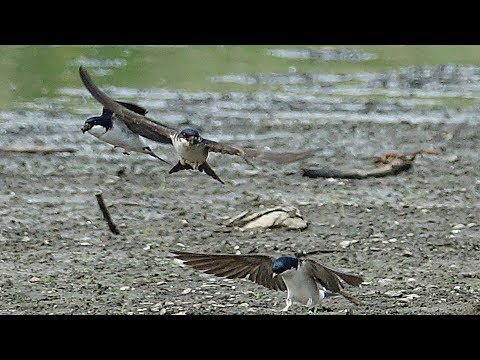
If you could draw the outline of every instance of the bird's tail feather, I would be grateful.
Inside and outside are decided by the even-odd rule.
[[[344,290],[340,290],[339,293],[340,294],[345,297],[345,298],[353,303],[358,306],[360,306],[362,304],[361,301],[360,301],[350,294]]]
[[[189,169],[193,170],[192,166],[188,164],[184,164],[183,166],[179,160],[176,165],[169,171],[169,175],[170,174],[183,170],[185,170]]]
[[[326,290],[324,292],[324,298],[326,298],[338,296],[341,294],[339,293],[333,292]]]
[[[204,162],[203,164],[199,166],[198,170],[201,171],[203,171],[208,175],[212,177],[223,184],[225,183],[217,176],[217,175],[207,162]]]

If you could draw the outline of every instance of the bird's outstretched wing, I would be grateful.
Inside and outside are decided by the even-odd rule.
[[[136,104],[126,102],[116,101],[122,105],[138,114],[145,116],[147,114],[148,110]]]
[[[128,126],[129,129],[141,136],[157,142],[171,144],[172,142],[171,137],[176,131],[160,124],[153,120],[126,107],[120,103],[114,100],[102,91],[98,87],[92,80],[87,71],[81,66],[79,68],[79,73],[82,81],[87,89],[96,100],[103,105],[103,107],[111,111]]]
[[[147,115],[145,114],[149,111],[144,108],[138,105],[133,103],[117,101],[120,104],[133,111],[138,114],[143,115]],[[112,115],[114,113],[108,109],[104,107],[102,112],[102,116]]]
[[[242,148],[244,153],[247,158],[251,158],[262,159],[275,162],[279,164],[285,164],[300,161],[313,156],[317,150],[309,150],[293,152],[276,152],[267,150],[263,150],[252,148]]]
[[[225,154],[234,155],[242,157],[245,157],[245,154],[242,148],[233,146],[223,143],[218,142],[211,140],[205,139],[205,137],[202,141],[208,151],[220,153]]]
[[[343,285],[340,280],[341,279],[351,286],[358,286],[363,282],[363,278],[360,276],[349,274],[345,272],[312,260],[305,260],[303,264],[305,271],[315,278],[324,288],[332,292],[340,294],[348,300],[357,305],[361,305],[360,301],[352,295],[347,292],[343,289]]]
[[[171,144],[172,143],[171,136],[175,135],[175,130],[167,127],[146,116],[138,110],[114,100],[106,94],[94,83],[86,70],[80,65],[79,70],[80,76],[85,86],[92,96],[106,108],[117,115],[128,127],[131,130],[139,135],[154,141]],[[248,159],[252,158],[268,160],[281,164],[299,161],[307,158],[313,156],[315,150],[311,150],[295,152],[278,152],[263,150],[252,148],[244,148],[214,141],[206,139],[202,139],[208,151],[238,156],[242,157],[248,164],[253,165]]]
[[[226,144],[203,138],[202,142],[207,150],[210,152],[216,152],[224,154],[234,155],[242,157],[248,165],[254,166],[248,159],[245,154],[242,148],[233,146]]]
[[[337,292],[343,288],[340,279],[344,281],[348,284],[352,286],[359,286],[363,282],[363,278],[359,276],[345,272],[310,259],[306,259],[303,266],[307,266],[306,270],[313,276],[328,290],[335,292]]]
[[[249,164],[253,166],[253,164],[248,160],[253,158],[266,160],[281,164],[285,164],[303,160],[314,155],[315,150],[310,150],[294,152],[277,152],[252,148],[245,148],[238,146],[231,145],[206,139],[202,139],[208,151],[232,155],[236,155],[241,157]]]
[[[335,293],[339,293],[352,302],[358,305],[361,303],[356,298],[346,292],[343,288],[342,280],[348,284],[354,286],[359,286],[363,282],[363,278],[360,276],[354,275],[317,262],[309,259],[304,261],[303,265],[305,269],[305,271],[315,278],[325,289]]]
[[[248,280],[252,281],[267,288],[275,290],[286,290],[286,286],[281,276],[273,277],[272,265],[274,258],[270,256],[255,254],[246,255],[224,254],[206,254],[177,251],[171,251],[177,258],[181,260],[187,265],[195,269],[200,270],[206,273],[221,277],[232,278],[244,278],[248,276]]]

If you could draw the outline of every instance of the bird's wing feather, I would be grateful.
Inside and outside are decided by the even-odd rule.
[[[348,284],[352,286],[358,286],[363,282],[363,278],[360,276],[348,273],[344,271],[335,268],[331,266],[328,266],[324,264],[321,265],[317,263],[319,265],[335,274]]]
[[[154,141],[165,143],[172,143],[171,137],[175,132],[175,130],[168,128],[145,116],[137,113],[126,107],[114,100],[102,91],[98,87],[92,80],[87,71],[80,65],[79,71],[81,79],[87,89],[95,99],[103,105],[103,107],[111,111],[117,115],[117,118],[121,119],[129,128],[131,130],[139,135]]]
[[[275,162],[279,164],[285,164],[300,161],[310,157],[315,154],[316,150],[309,150],[293,152],[276,152],[267,150],[263,150],[252,148],[242,148],[244,153],[247,158],[253,158],[267,160]]]
[[[307,273],[310,275],[326,289],[337,293],[343,289],[340,279],[336,275],[336,274],[320,264],[311,260],[305,260],[302,265]]]
[[[144,116],[147,114],[148,110],[138,105],[133,103],[117,101],[119,103],[130,110],[134,111],[136,113]]]
[[[232,155],[236,155],[242,157],[248,164],[252,165],[248,159],[251,158],[261,159],[276,162],[274,163],[283,164],[290,163],[302,160],[311,157],[315,152],[315,150],[310,150],[294,152],[277,152],[252,148],[245,148],[235,145],[231,145],[214,141],[213,140],[203,139],[203,142],[208,150],[209,151]]]
[[[203,138],[203,143],[207,149],[208,151],[215,152],[243,157],[245,156],[243,149],[239,147],[232,146],[224,143],[220,143],[212,140],[204,139]]]
[[[312,276],[326,289],[342,295],[347,299],[357,305],[361,305],[360,301],[343,289],[343,286],[340,279],[344,280],[348,284],[354,286],[359,286],[363,280],[362,277],[356,275],[350,274],[332,267],[321,264],[312,260],[305,260],[304,262],[305,270]]]
[[[244,278],[248,276],[249,280],[273,290],[286,290],[286,286],[281,276],[273,277],[272,264],[275,258],[265,255],[259,255],[255,254],[245,255],[223,254],[206,254],[177,251],[171,251],[177,258],[181,260],[187,265],[195,269],[200,270],[206,273],[221,277],[234,278]]]
[[[341,279],[351,286],[359,286],[363,281],[363,277],[348,273],[324,264],[321,264],[315,261],[308,259],[310,260],[305,260],[304,265],[309,273],[328,290],[335,292],[339,292],[343,287],[339,279]]]

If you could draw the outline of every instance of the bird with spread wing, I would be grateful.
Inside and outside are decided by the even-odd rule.
[[[252,165],[248,158],[255,158],[269,160],[278,163],[289,163],[302,160],[312,156],[315,151],[311,150],[295,152],[277,152],[234,146],[201,137],[197,130],[189,127],[178,131],[165,126],[148,117],[143,113],[131,107],[114,100],[105,93],[94,83],[86,70],[81,65],[79,69],[80,78],[91,95],[106,109],[114,114],[117,120],[122,121],[131,132],[143,137],[160,143],[173,145],[180,159],[177,163],[169,172],[171,174],[183,170],[189,169],[204,172],[219,182],[224,183],[207,162],[208,152],[214,152],[238,156],[244,159],[248,164]]]
[[[94,116],[87,119],[81,129],[83,133],[87,132],[99,139],[116,147],[123,148],[124,150],[124,154],[129,155],[130,151],[144,153],[156,158],[165,163],[171,165],[169,162],[161,158],[152,151],[149,146],[146,145],[140,136],[129,129],[128,126],[111,111],[105,108],[104,107],[101,116]],[[137,113],[144,115],[147,113],[147,110],[133,103],[119,102],[122,105]]]
[[[352,286],[358,286],[363,282],[363,278],[307,258],[305,253],[298,253],[294,256],[284,256],[278,257],[261,254],[206,254],[172,250],[171,253],[185,264],[193,268],[216,276],[230,278],[244,278],[270,289],[275,290],[287,291],[286,305],[281,311],[287,311],[295,302],[304,305],[310,308],[315,307],[326,297],[339,294],[343,296],[354,304],[359,305],[360,301],[344,290],[343,282]]]

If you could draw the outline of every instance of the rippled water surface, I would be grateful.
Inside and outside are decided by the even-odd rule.
[[[100,86],[117,99],[137,102],[148,109],[151,116],[170,126],[190,124],[230,140],[269,136],[259,129],[284,124],[320,124],[339,121],[370,121],[385,123],[404,121],[416,123],[461,122],[476,123],[480,83],[480,47],[476,46],[334,46],[61,46],[1,46],[0,69],[0,142],[9,145],[16,138],[4,137],[11,131],[21,132],[22,127],[36,127],[37,142],[53,143],[60,132],[70,132],[72,145],[88,143],[78,130],[85,118],[100,112],[100,108],[84,88],[78,76],[78,65],[85,66]],[[237,136],[221,128],[226,122],[242,131]],[[283,136],[272,128],[270,136]]]

